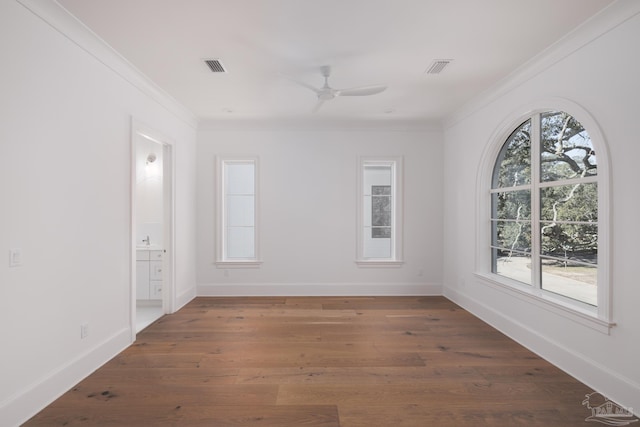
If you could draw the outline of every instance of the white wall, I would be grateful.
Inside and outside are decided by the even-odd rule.
[[[195,294],[195,121],[186,120],[138,88],[16,1],[1,1],[0,6],[0,128],[0,254],[0,300],[2,304],[0,311],[0,424],[7,426],[19,424],[62,393],[130,343],[130,271],[131,249],[130,224],[131,124],[132,116],[175,141],[176,163],[176,221],[177,291],[183,303]],[[22,267],[8,268],[9,248],[22,248]],[[80,326],[83,322],[89,325],[89,337],[80,340]]]
[[[198,134],[198,295],[303,295],[410,294],[440,293],[442,262],[442,134],[440,130],[367,130],[324,128],[286,130],[284,124],[281,129],[227,130],[204,127]],[[404,252],[405,264],[398,268],[359,268],[356,264],[356,182],[359,156],[404,155]],[[214,168],[216,155],[258,155],[260,163],[260,198],[261,252],[264,263],[259,268],[225,269],[214,266],[215,254]]]
[[[575,37],[570,39],[562,57],[557,57],[564,47],[558,46],[546,56],[539,58],[540,63],[530,65],[536,72],[521,71],[520,76],[529,76],[514,84],[516,78],[487,96],[484,104],[478,102],[450,120],[445,132],[445,176],[444,180],[445,254],[444,282],[446,295],[587,384],[625,406],[640,409],[640,309],[640,289],[637,272],[640,235],[638,224],[640,201],[635,186],[640,155],[637,126],[640,109],[640,59],[636,42],[640,39],[639,5],[624,1],[590,24],[592,33],[583,28],[580,35],[587,42],[580,48]],[[608,335],[587,327],[485,284],[474,276],[476,221],[470,213],[476,210],[476,180],[483,152],[492,143],[491,136],[506,119],[524,111],[522,106],[553,97],[568,99],[588,112],[600,126],[608,145],[612,171],[612,245],[610,254],[601,253],[612,258],[613,319],[617,324]]]

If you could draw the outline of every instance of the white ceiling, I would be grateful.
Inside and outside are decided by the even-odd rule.
[[[324,118],[437,121],[442,119],[501,80],[612,2],[605,0],[57,0],[62,5],[165,91],[203,120],[228,119],[257,119]],[[332,65],[331,87],[342,88],[378,84],[388,84],[388,89],[380,94],[364,97],[343,97],[326,102],[317,114],[310,113],[316,103],[316,95],[308,89],[294,83],[290,78],[318,87],[324,83],[318,68],[323,65]],[[426,75],[425,71],[435,59],[453,59],[440,75]],[[229,72],[224,74],[213,74],[202,60],[217,57]]]

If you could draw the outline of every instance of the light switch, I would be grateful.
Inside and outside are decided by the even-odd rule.
[[[9,267],[17,267],[22,265],[22,258],[21,249],[10,249],[10,252]]]

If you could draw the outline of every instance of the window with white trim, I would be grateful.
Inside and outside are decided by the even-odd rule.
[[[607,304],[608,279],[599,266],[598,252],[603,250],[600,237],[603,226],[599,211],[602,204],[596,150],[590,134],[577,119],[563,111],[542,111],[529,117],[513,130],[501,147],[494,164],[490,190],[491,258],[491,272],[506,279],[503,283],[524,285],[534,295],[553,298],[561,304],[582,309],[602,317],[608,316],[608,309],[599,310],[599,306]]]
[[[402,157],[366,158],[359,159],[358,188],[358,217],[357,226],[358,230],[357,263],[362,266],[392,266],[402,264]]]
[[[217,162],[217,263],[239,264],[259,264],[258,235],[258,159],[254,157],[227,157],[219,156]]]

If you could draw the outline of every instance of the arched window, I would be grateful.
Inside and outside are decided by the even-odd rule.
[[[494,282],[505,284],[540,298],[605,320],[609,318],[609,287],[607,258],[597,256],[608,252],[608,213],[602,218],[603,205],[608,212],[608,201],[601,200],[603,193],[608,200],[608,188],[602,185],[597,146],[590,133],[576,118],[566,112],[545,110],[530,114],[504,134],[499,151],[494,151],[490,182],[490,198],[483,203],[489,214],[490,231],[482,239],[491,238],[482,246],[490,248],[490,255],[480,257],[490,268],[479,268],[492,276]]]

